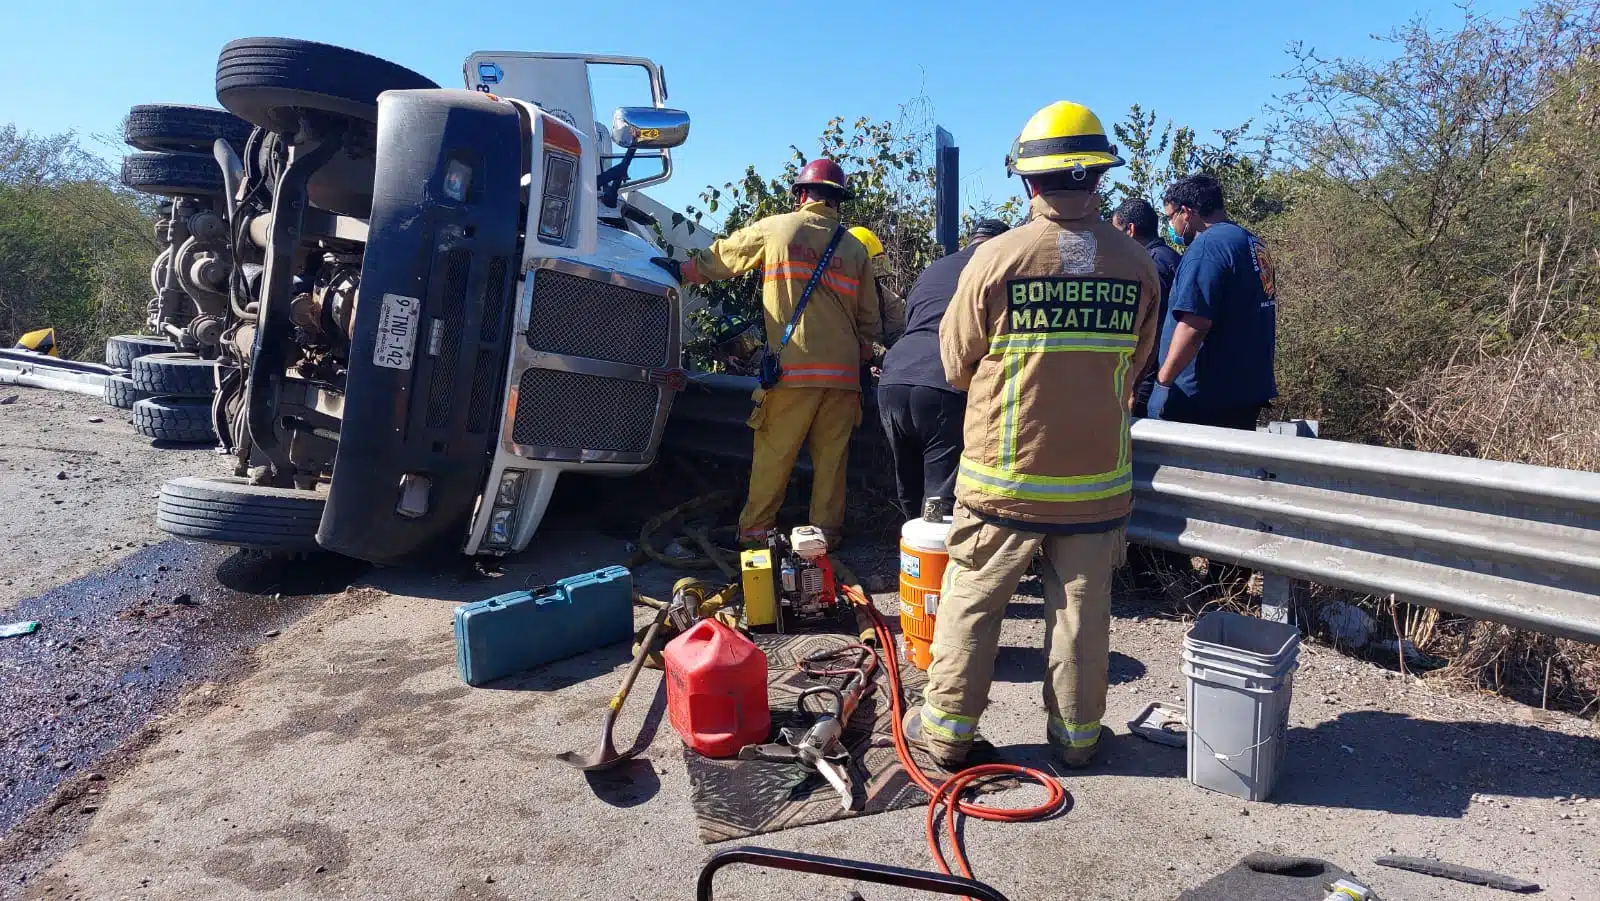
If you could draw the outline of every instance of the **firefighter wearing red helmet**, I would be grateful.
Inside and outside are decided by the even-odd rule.
[[[753,397],[756,406],[747,424],[755,430],[749,496],[739,518],[740,538],[747,543],[760,543],[775,523],[799,449],[808,442],[814,472],[809,517],[835,547],[844,520],[846,459],[850,434],[861,418],[860,364],[869,357],[880,332],[879,306],[868,250],[841,225],[840,203],[852,196],[845,173],[836,162],[822,157],[803,166],[791,188],[797,209],[762,219],[714,242],[680,267],[684,284],[715,282],[760,269],[767,354],[774,363]]]

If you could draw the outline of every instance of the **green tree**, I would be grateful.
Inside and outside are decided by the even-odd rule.
[[[865,225],[881,239],[890,264],[889,287],[903,296],[914,279],[940,252],[933,238],[935,214],[932,105],[923,98],[904,105],[897,121],[847,120],[837,116],[825,124],[814,155],[792,145],[790,158],[777,176],[765,177],[750,165],[740,179],[704,189],[700,205],[687,207],[682,214],[697,227],[710,227],[724,235],[762,218],[794,209],[789,187],[801,167],[814,156],[826,156],[841,164],[850,179],[854,197],[842,206],[843,221],[850,226]],[[723,367],[717,339],[731,337],[737,330],[758,328],[761,290],[759,274],[753,272],[745,277],[698,288],[708,304],[690,319],[696,333],[686,349],[693,366],[714,370]]]
[[[1158,114],[1133,103],[1125,120],[1112,125],[1113,137],[1128,166],[1115,170],[1101,185],[1107,211],[1129,197],[1143,197],[1160,211],[1162,193],[1172,183],[1195,174],[1208,174],[1220,180],[1231,217],[1249,227],[1284,210],[1287,201],[1272,176],[1274,168],[1272,135],[1252,135],[1250,120],[1237,127],[1216,131],[1216,143],[1200,143],[1193,127],[1176,125],[1170,119],[1158,127]]]
[[[1266,178],[1294,201],[1265,231],[1277,253],[1280,273],[1280,385],[1286,410],[1328,420],[1330,434],[1365,441],[1389,441],[1385,413],[1414,384],[1456,361],[1513,354],[1507,364],[1485,370],[1514,371],[1530,341],[1593,341],[1600,199],[1594,189],[1600,163],[1593,136],[1599,110],[1594,72],[1600,41],[1600,3],[1543,0],[1511,20],[1492,19],[1466,9],[1458,25],[1442,29],[1417,20],[1382,38],[1389,50],[1378,59],[1322,58],[1302,47],[1293,50],[1292,89],[1278,102],[1274,132],[1287,166]]]
[[[143,321],[150,292],[149,269],[157,251],[153,231],[153,205],[117,185],[104,163],[83,149],[76,135],[33,136],[9,124],[0,127],[0,343],[9,347],[20,334],[35,328],[55,327],[62,355],[89,358],[98,356],[105,336],[134,329]]]

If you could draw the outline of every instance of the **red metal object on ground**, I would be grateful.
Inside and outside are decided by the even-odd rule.
[[[671,641],[664,651],[669,717],[672,725],[689,748],[709,758],[733,757],[745,745],[765,742],[771,729],[767,692],[767,662],[763,651],[742,634],[714,619],[705,619]]]

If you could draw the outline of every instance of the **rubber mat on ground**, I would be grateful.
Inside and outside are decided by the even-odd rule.
[[[927,795],[912,783],[897,758],[892,741],[888,678],[879,670],[876,690],[861,701],[842,738],[849,751],[851,781],[863,807],[858,811],[842,810],[838,794],[820,776],[792,765],[760,761],[710,759],[684,748],[700,839],[708,844],[825,822],[927,804]],[[820,683],[797,672],[798,661],[809,655],[852,642],[852,637],[833,634],[755,635],[768,660],[768,691],[775,737],[780,726],[807,727],[814,717],[796,712],[796,702],[803,689]],[[900,666],[908,710],[920,704],[927,674],[908,665]],[[999,759],[995,748],[980,740],[970,756],[974,763]],[[937,782],[946,775],[919,751],[914,751],[924,771]],[[1006,787],[1010,782],[1000,781],[984,787],[990,790]],[[830,681],[837,687],[843,678]]]

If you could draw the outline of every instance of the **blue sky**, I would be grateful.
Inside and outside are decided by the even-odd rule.
[[[340,0],[255,2],[248,13],[225,13],[223,3],[44,0],[9,8],[0,59],[0,119],[34,132],[110,133],[130,105],[143,102],[215,103],[213,80],[216,51],[230,38],[253,35],[301,37],[351,47],[406,65],[449,87],[459,86],[462,60],[474,49],[608,52],[652,57],[667,69],[672,104],[691,112],[690,142],[677,154],[675,179],[650,193],[678,209],[708,183],[723,184],[752,163],[770,173],[782,163],[792,142],[814,151],[815,137],[830,116],[893,118],[901,102],[924,93],[963,151],[963,204],[1013,194],[1000,161],[1021,124],[1036,108],[1059,98],[1086,103],[1110,123],[1135,102],[1208,133],[1255,116],[1284,85],[1275,77],[1288,66],[1285,47],[1303,39],[1325,55],[1372,55],[1383,51],[1370,37],[1420,12],[1442,26],[1460,21],[1450,2],[1283,3],[1270,0],[1194,3],[892,3],[719,4],[677,0],[663,3],[453,2]],[[1514,1],[1478,2],[1479,12],[1514,13]]]

